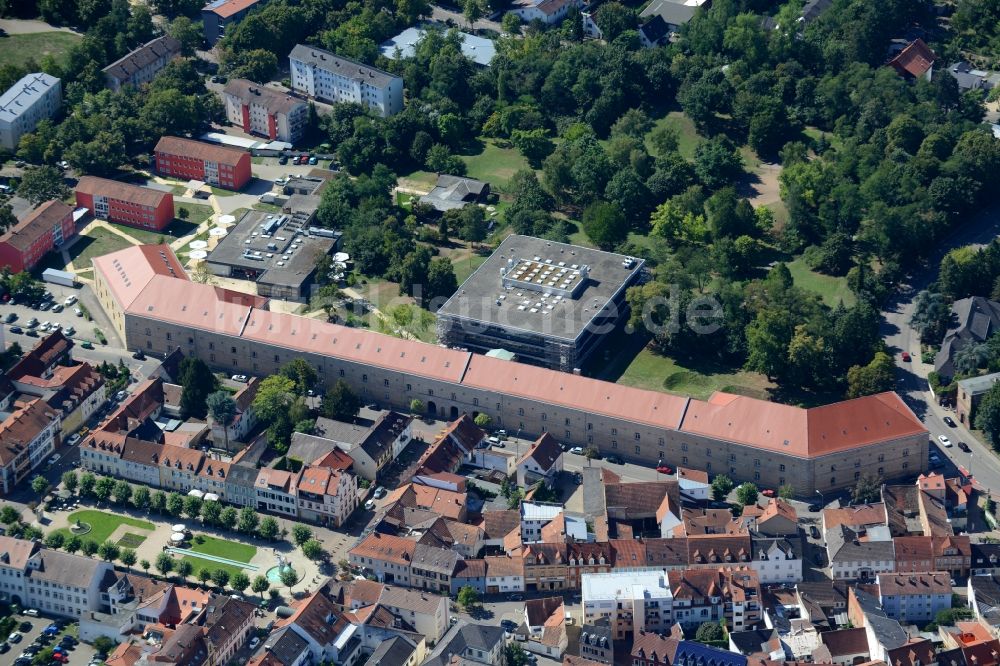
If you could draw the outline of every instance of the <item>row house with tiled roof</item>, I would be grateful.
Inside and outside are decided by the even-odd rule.
[[[61,413],[51,407],[42,400],[36,398],[16,409],[0,423],[0,490],[4,494],[10,494],[16,485],[30,476],[34,470],[43,465],[54,449],[57,438],[61,428]]]

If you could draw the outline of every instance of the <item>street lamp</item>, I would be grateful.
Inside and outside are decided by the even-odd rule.
[[[825,508],[825,497],[823,493],[817,489],[814,491],[821,496],[821,508]]]

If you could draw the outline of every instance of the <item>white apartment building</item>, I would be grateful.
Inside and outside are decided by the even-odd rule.
[[[664,571],[629,571],[586,574],[581,575],[582,600],[584,613],[584,624],[593,625],[601,618],[608,618],[615,636],[620,636],[637,631],[649,631],[659,633],[668,633],[672,622],[673,598],[668,577]]]
[[[90,610],[101,610],[101,589],[107,574],[113,572],[112,564],[95,559],[47,549],[34,542],[0,535],[0,599],[36,609],[49,614],[79,618],[83,612]]]
[[[62,88],[60,79],[44,73],[29,73],[7,90],[0,98],[0,143],[5,148],[12,151],[17,149],[21,137],[25,134],[32,132],[41,120],[53,117],[60,107]]]
[[[298,44],[289,55],[292,89],[314,98],[333,103],[358,103],[384,116],[394,115],[403,109],[403,79],[389,73],[311,46]]]
[[[796,583],[803,580],[803,563],[800,550],[791,540],[780,537],[752,537],[752,558],[749,564],[752,569],[756,571],[761,584],[788,583]]]

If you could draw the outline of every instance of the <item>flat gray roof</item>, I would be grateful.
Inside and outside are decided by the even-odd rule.
[[[458,290],[438,311],[438,317],[456,318],[469,322],[574,340],[584,331],[614,298],[618,292],[633,281],[642,269],[644,260],[619,254],[520,235],[511,235],[506,238],[492,255],[460,286]],[[545,265],[552,275],[541,284],[537,284],[546,271],[542,270],[530,285],[522,280],[508,280],[506,289],[500,272],[525,261],[535,265]],[[561,288],[566,275],[570,275],[584,267],[587,272],[582,284],[568,297]],[[612,308],[611,313],[615,321],[620,314]],[[554,287],[548,288],[548,282],[555,282]]]
[[[401,58],[408,58],[413,56],[415,52],[415,47],[424,37],[430,29],[447,30],[447,27],[440,24],[433,23],[420,26],[409,27],[398,35],[380,44],[380,51],[382,55],[390,59],[396,59],[397,48]],[[480,66],[489,66],[496,52],[495,44],[492,40],[455,30],[462,37],[461,51],[465,56]]]
[[[303,217],[280,213],[269,213],[262,211],[248,211],[212,251],[207,258],[208,263],[236,268],[256,274],[256,281],[274,285],[299,286],[314,272],[317,253],[330,253],[335,247],[336,239],[310,235],[306,221]],[[265,229],[270,229],[270,233],[264,233]]]
[[[45,73],[30,73],[23,77],[0,96],[0,119],[7,120],[12,120],[19,117],[25,111],[30,108],[53,86],[59,85],[60,79]]]

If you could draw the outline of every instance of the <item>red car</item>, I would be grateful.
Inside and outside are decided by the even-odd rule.
[[[668,475],[674,473],[671,467],[665,465],[661,465],[656,468],[657,473]]]
[[[54,661],[60,663],[64,664],[69,661],[69,657],[64,653],[55,653],[52,657]]]
[[[761,494],[766,497],[773,497],[775,494],[774,490],[770,489],[766,489],[762,491],[761,490]]]
[[[907,352],[903,351],[901,355],[902,361],[906,362],[910,362],[911,360],[911,355]]]

